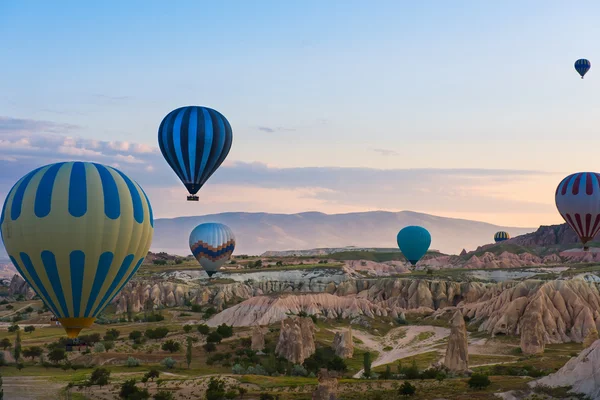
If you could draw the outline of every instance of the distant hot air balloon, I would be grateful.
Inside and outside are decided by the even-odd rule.
[[[76,337],[82,329],[90,327],[100,312],[106,307],[140,267],[150,247],[153,234],[153,218],[151,206],[142,188],[122,172],[110,167],[88,162],[61,162],[36,169],[19,180],[6,197],[0,219],[1,234],[7,253],[21,275],[40,297],[61,323],[70,338]]]
[[[591,172],[580,172],[568,176],[561,181],[556,190],[555,196],[555,200],[558,211],[570,227],[576,232],[584,246],[584,250],[588,250],[587,242],[591,241],[600,229],[600,174]]]
[[[510,239],[510,235],[506,232],[502,231],[498,231],[500,232],[496,232],[494,236],[494,239],[496,243],[504,241]]]
[[[410,263],[411,263],[414,267],[424,254],[425,255],[431,243],[431,237],[429,232],[425,228],[418,226],[408,226],[399,231],[397,238],[397,242],[401,251]]]
[[[222,265],[229,260],[235,246],[235,238],[233,232],[228,226],[218,223],[206,223],[198,225],[191,233],[189,240],[190,249],[195,257],[210,277],[219,270]]]
[[[183,183],[190,194],[187,201],[198,201],[196,194],[223,162],[229,153],[232,143],[232,129],[226,118],[218,112],[206,107],[188,106],[179,108],[169,113],[161,122],[158,133],[158,140],[161,151],[165,159]]]
[[[575,62],[574,66],[576,70],[580,75],[582,80],[583,79],[585,74],[590,70],[591,66],[591,64],[589,60],[585,59],[580,59]]]

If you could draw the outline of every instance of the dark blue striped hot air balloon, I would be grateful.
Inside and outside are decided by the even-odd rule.
[[[580,75],[582,80],[583,79],[585,74],[590,70],[591,66],[591,64],[589,60],[585,59],[580,59],[575,62],[574,66],[576,70]]]
[[[187,201],[198,201],[196,194],[223,162],[229,153],[232,143],[232,129],[226,118],[217,111],[207,107],[191,106],[185,106],[172,111],[161,122],[158,133],[158,140],[161,151],[165,159],[183,183],[190,194]]]
[[[510,235],[507,232],[503,231],[498,231],[500,232],[496,232],[494,236],[494,240],[496,243],[504,241],[510,239]]]

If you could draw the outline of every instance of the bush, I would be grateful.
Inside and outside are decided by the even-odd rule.
[[[31,325],[29,326],[24,327],[24,332],[27,333],[33,333],[31,332],[35,331],[35,327]]]
[[[304,368],[310,373],[317,374],[321,368],[325,367],[329,370],[342,372],[347,370],[347,366],[344,360],[335,354],[334,350],[329,347],[325,347],[321,348],[317,348],[314,354],[305,360],[303,364]]]
[[[20,330],[20,329],[19,325],[14,324],[14,325],[8,327],[8,331],[9,333],[13,333],[19,330]]]
[[[103,368],[96,368],[92,373],[90,377],[89,382],[91,385],[96,385],[103,386],[109,383],[110,373],[111,372],[107,369]]]
[[[159,378],[160,374],[160,372],[159,371],[155,369],[151,369],[151,370],[147,372],[144,376],[144,377],[147,381],[148,379],[153,381],[155,378]]]
[[[491,383],[487,375],[485,375],[476,373],[471,376],[471,377],[468,381],[469,388],[470,387],[474,389],[483,389],[490,385]]]
[[[193,312],[199,313],[202,312],[202,308],[201,305],[197,304],[192,304],[191,309],[192,313]]]
[[[207,343],[203,345],[204,350],[208,353],[212,352],[216,350],[216,345],[213,343]]]
[[[129,333],[129,339],[135,341],[142,338],[143,335],[141,331],[135,330]]]
[[[217,313],[217,310],[213,307],[209,307],[206,311],[205,309],[204,316],[203,314],[204,319],[209,319],[209,318]]]
[[[180,343],[173,340],[166,340],[162,345],[162,350],[172,353],[176,352],[180,350]]]
[[[187,324],[183,326],[183,329],[185,333],[190,333],[192,330],[193,328],[194,327],[188,324]]]
[[[153,259],[153,264],[156,265],[167,265],[167,261],[166,260],[156,259],[154,261]]]
[[[140,360],[130,356],[127,360],[126,362],[126,366],[129,367],[136,367],[140,366]]]
[[[222,339],[222,337],[218,332],[214,331],[209,334],[206,339],[207,341],[207,343],[221,343]]]
[[[131,400],[133,399],[138,400],[142,400],[149,399],[150,396],[147,389],[141,389],[136,386],[136,379],[131,379],[124,382],[121,386],[119,397],[123,399]]]
[[[83,342],[87,343],[88,345],[92,345],[96,343],[100,342],[101,338],[99,333],[93,333],[95,334],[83,335],[79,336],[80,341]]]
[[[64,348],[56,348],[52,350],[51,350],[49,354],[48,355],[48,359],[54,363],[56,364],[61,361],[65,359],[66,359],[66,353]]]
[[[114,348],[114,342],[112,341],[106,341],[102,342],[104,346],[106,352],[107,352]]]
[[[9,303],[6,307],[7,310],[10,310],[14,308],[14,306],[10,304]]]
[[[308,371],[301,365],[296,364],[296,365],[293,366],[291,373],[292,376],[298,376],[305,377],[308,375]]]
[[[99,343],[95,343],[93,351],[96,353],[100,353],[105,351],[105,348],[103,343],[101,342],[97,342]]]
[[[225,382],[220,379],[215,377],[211,377],[207,387],[206,396],[206,400],[223,400],[225,397]]]
[[[117,330],[113,328],[114,329],[109,329],[106,333],[103,338],[106,341],[112,341],[116,340],[120,336],[120,332]]]
[[[154,400],[173,400],[174,398],[172,393],[168,391],[158,391],[153,397]]]
[[[272,395],[268,393],[261,393],[259,398],[261,399],[259,400],[275,400],[275,397]]]
[[[210,333],[210,329],[207,325],[203,324],[201,324],[197,326],[197,329],[200,334],[207,335]]]
[[[238,375],[242,375],[246,373],[246,369],[241,365],[239,364],[235,364],[232,368],[232,373]]]
[[[176,361],[170,357],[167,357],[161,361],[161,364],[166,367],[164,368],[171,369],[176,365]]]
[[[228,338],[232,336],[233,336],[233,327],[225,324],[221,324],[223,325],[218,326],[216,330],[217,333],[223,338]]]
[[[400,387],[398,391],[399,394],[403,396],[410,396],[414,395],[416,391],[416,387],[408,382],[409,381],[405,381]]]
[[[148,339],[152,339],[157,340],[166,337],[169,332],[168,328],[164,327],[157,327],[159,328],[152,329],[148,329],[145,331],[145,335]]]

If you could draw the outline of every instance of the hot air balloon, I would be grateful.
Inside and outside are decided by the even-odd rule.
[[[229,260],[235,246],[235,238],[233,232],[228,226],[218,223],[206,223],[198,225],[191,233],[189,240],[190,249],[195,257],[210,277],[219,270],[222,265]]]
[[[187,201],[198,201],[196,194],[223,162],[229,153],[232,143],[232,129],[226,118],[218,112],[206,107],[188,106],[179,108],[169,113],[161,122],[158,133],[158,140],[161,151],[165,159],[183,183],[190,194]]]
[[[496,243],[504,241],[510,239],[510,235],[507,232],[501,231],[497,232],[496,232],[494,236],[494,240]]]
[[[561,181],[556,190],[555,196],[555,200],[558,211],[570,227],[576,232],[584,246],[584,251],[588,250],[586,243],[592,240],[600,229],[600,174],[591,172],[579,172],[568,176]]]
[[[414,267],[424,254],[425,255],[431,243],[431,237],[429,232],[425,228],[418,226],[408,226],[399,231],[397,238],[397,242],[401,251],[410,263],[411,263]]]
[[[574,66],[576,70],[580,75],[582,80],[583,79],[585,74],[588,72],[591,67],[591,64],[589,60],[585,59],[580,59],[575,62]]]
[[[40,167],[21,178],[11,190],[5,200],[0,220],[1,234],[7,253],[18,271],[58,319],[70,338],[75,338],[83,328],[90,327],[100,312],[106,307],[140,267],[150,247],[153,234],[153,218],[151,206],[146,195],[140,186],[123,173],[113,168],[99,164],[86,162],[63,162]]]

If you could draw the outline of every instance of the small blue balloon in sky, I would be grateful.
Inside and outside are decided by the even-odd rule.
[[[591,64],[589,60],[585,59],[580,59],[575,62],[574,66],[576,70],[580,75],[582,80],[583,79],[585,74],[590,70],[591,66]]]

